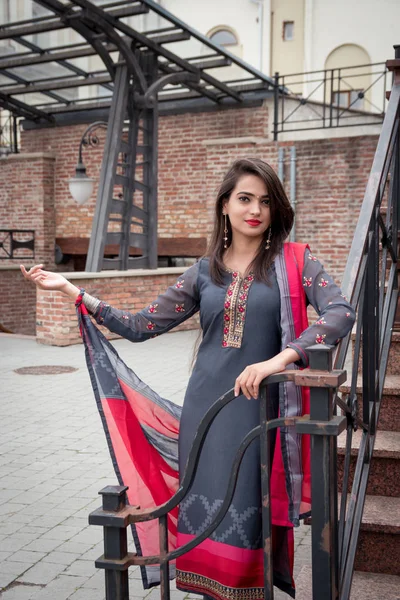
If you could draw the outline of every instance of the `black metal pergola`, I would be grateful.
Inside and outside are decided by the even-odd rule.
[[[31,0],[35,10],[29,20],[0,24],[0,106],[24,120],[24,128],[47,127],[107,119],[108,125],[94,218],[86,266],[87,271],[98,271],[102,269],[157,268],[157,149],[159,112],[215,107],[250,106],[273,91],[274,81],[184,23],[152,0]],[[117,258],[104,258],[105,245],[113,245],[119,248]],[[62,45],[52,45],[52,32],[65,31]],[[141,257],[129,256],[130,247],[140,248]]]

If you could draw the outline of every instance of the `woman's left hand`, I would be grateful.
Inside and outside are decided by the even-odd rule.
[[[287,365],[292,362],[299,360],[299,356],[296,351],[290,348],[287,348],[279,354],[267,361],[257,363],[247,366],[241,374],[236,378],[234,389],[235,396],[240,395],[240,389],[247,399],[249,400],[252,398],[257,399],[259,394],[259,386],[262,380],[270,375],[284,371]]]

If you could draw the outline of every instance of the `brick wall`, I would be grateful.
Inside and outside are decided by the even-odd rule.
[[[43,262],[49,269],[54,268],[54,248],[55,228],[53,184],[55,156],[38,152],[23,155],[14,155],[0,161],[0,229],[20,229],[35,230],[35,259],[30,259],[31,252],[26,250],[18,250],[18,259],[4,259],[5,252],[0,249],[0,322],[0,329],[16,333],[35,335],[35,313],[36,289],[24,279],[18,268],[21,262],[31,267],[35,262]],[[0,242],[6,235],[0,234]],[[29,239],[30,235],[23,239]]]
[[[216,191],[224,173],[232,161],[242,156],[259,156],[277,168],[279,147],[285,147],[285,187],[290,193],[290,142],[268,142],[268,109],[264,107],[204,113],[164,116],[160,118],[159,147],[159,200],[158,233],[160,237],[203,237],[209,234],[212,224]],[[52,266],[54,237],[89,237],[95,202],[95,194],[87,205],[79,207],[69,195],[68,180],[74,173],[80,138],[87,125],[78,125],[22,132],[22,151],[36,154],[15,156],[0,162],[0,226],[5,227],[28,227],[36,230],[37,246],[37,260]],[[296,141],[297,166],[296,240],[310,243],[313,250],[336,279],[340,280],[345,264],[377,143],[377,136]],[[89,175],[98,179],[106,132],[99,131],[100,143],[96,148],[84,149],[84,159]],[[4,288],[6,281],[0,272],[0,287]]]
[[[35,261],[43,262],[51,268],[54,264],[55,215],[54,210],[54,178],[55,156],[48,153],[37,152],[28,154],[12,155],[6,159],[0,160],[0,229],[30,229],[35,231]],[[20,258],[6,261],[3,260],[1,264],[5,266],[20,263]],[[24,251],[18,251],[18,256],[24,256]]]
[[[36,321],[36,287],[24,279],[18,268],[13,269],[0,270],[0,332],[8,332],[29,335],[35,335]]]
[[[84,277],[84,274],[67,275],[77,287],[83,287],[90,293],[116,307],[133,312],[137,312],[152,302],[160,293],[165,291],[168,286],[173,284],[184,269],[170,268],[172,269],[160,269],[158,273],[132,274],[132,270],[128,275],[117,275],[113,274],[108,277]],[[37,290],[36,331],[37,339],[39,343],[61,346],[80,343],[81,339],[79,333],[75,308],[72,302],[64,295],[59,292],[49,292]],[[173,331],[198,328],[198,316],[195,315]],[[109,332],[104,327],[99,327],[109,340],[119,337]]]
[[[167,116],[161,117],[159,123],[159,223],[158,232],[160,237],[204,237],[210,229],[204,210],[206,199],[205,188],[207,179],[206,164],[207,149],[202,142],[207,139],[240,136],[267,136],[268,114],[266,107],[216,112]],[[56,210],[56,237],[90,237],[91,228],[97,190],[97,184],[90,200],[86,205],[78,207],[70,195],[68,187],[68,179],[75,173],[80,139],[87,125],[72,126],[26,131],[22,133],[21,144],[22,152],[44,151],[56,153],[56,161],[54,192],[54,198]],[[83,158],[89,176],[94,177],[98,181],[106,132],[101,130],[97,133],[101,143],[97,146],[83,150]]]
[[[158,237],[203,237],[209,234],[212,222],[215,194],[224,173],[232,161],[241,156],[259,156],[277,168],[279,146],[286,146],[285,187],[290,193],[289,152],[290,142],[267,142],[268,114],[266,106],[257,108],[205,113],[165,116],[160,119],[159,148],[159,200]],[[342,274],[376,147],[377,136],[365,136],[303,141],[295,142],[297,154],[297,240],[309,242],[337,279]],[[95,201],[95,194],[87,205],[79,208],[69,196],[68,181],[75,168],[79,139],[86,126],[79,126],[23,132],[22,148],[30,151],[35,148],[56,153],[54,192],[57,236],[89,237]],[[84,150],[88,173],[98,179],[103,146],[102,142],[97,148]],[[223,138],[242,138],[247,141],[251,136],[259,142],[230,143],[226,140],[220,143]],[[105,133],[100,131],[103,143]]]
[[[309,243],[316,255],[322,259],[328,271],[340,282],[353,236],[378,140],[377,136],[361,136],[348,138],[301,141],[295,142],[297,159],[296,168],[296,241]],[[209,201],[209,213],[211,219],[214,201],[215,190],[226,168],[235,158],[247,155],[256,156],[268,162],[277,170],[278,166],[278,146],[285,146],[285,190],[290,194],[290,143],[280,144],[275,143],[261,144],[221,144],[217,142],[208,144],[207,163],[207,197]]]

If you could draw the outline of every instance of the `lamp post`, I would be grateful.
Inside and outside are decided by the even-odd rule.
[[[107,122],[97,121],[88,126],[82,136],[79,147],[78,162],[75,171],[75,176],[69,180],[69,189],[72,196],[79,205],[86,203],[89,199],[93,191],[94,183],[95,179],[87,177],[86,168],[82,159],[82,152],[83,146],[94,146],[98,144],[99,140],[95,132],[99,128],[107,129]]]

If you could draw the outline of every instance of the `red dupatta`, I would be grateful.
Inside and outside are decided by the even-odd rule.
[[[128,496],[129,502],[142,508],[153,508],[169,500],[179,487],[178,446],[180,407],[162,398],[141,381],[122,361],[113,347],[93,324],[80,296],[76,302],[89,373],[119,484],[129,486]],[[199,572],[204,567],[204,577],[211,560],[219,573],[221,583],[213,590],[202,588],[200,572],[198,581],[179,582],[182,589],[209,594],[224,600],[223,588],[234,588],[238,577],[242,583],[253,588],[263,588],[262,550],[226,550],[227,546],[208,539],[178,560],[178,570]],[[288,517],[288,497],[286,489],[285,473],[278,430],[271,477],[273,524],[282,535],[275,535],[274,561],[287,582],[287,593],[294,596],[293,569],[294,540],[293,526]],[[284,255],[296,338],[308,325],[305,296],[301,281],[305,244],[284,244]],[[149,521],[137,525],[132,529],[138,554],[146,556],[159,554],[158,521]],[[301,514],[310,510],[310,480],[309,457],[310,449],[308,436],[303,436],[302,445],[303,492]],[[147,588],[159,583],[159,567],[142,567],[143,586]],[[177,508],[168,519],[170,550],[177,546]],[[309,392],[303,388],[303,415],[309,412]],[[179,543],[190,541],[184,535]]]

